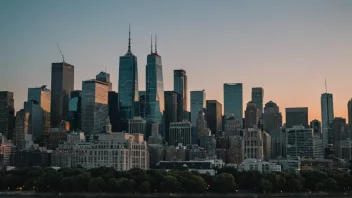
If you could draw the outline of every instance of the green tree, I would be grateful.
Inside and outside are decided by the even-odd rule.
[[[150,185],[149,181],[145,181],[141,183],[141,184],[137,189],[139,193],[149,193],[151,192]]]
[[[265,179],[261,179],[261,180],[258,185],[257,188],[257,192],[270,193],[273,187],[273,186],[271,182]]]
[[[119,178],[117,181],[117,192],[122,193],[130,193],[134,192],[134,181],[131,179],[123,178]]]
[[[100,192],[104,190],[105,185],[105,181],[100,177],[95,177],[91,179],[90,180],[88,187],[89,191],[94,192]]]
[[[176,179],[176,177],[169,175],[167,176],[166,176],[164,181],[161,184],[161,189],[163,192],[170,193],[174,193],[181,192],[183,191],[181,183]]]
[[[64,192],[74,192],[75,190],[75,182],[74,178],[70,177],[64,177],[61,181],[61,190]]]
[[[214,188],[216,192],[221,193],[230,193],[235,191],[236,189],[236,185],[234,177],[230,174],[226,173],[222,173],[215,176],[214,183]]]
[[[336,181],[332,178],[329,178],[325,179],[320,182],[319,182],[316,184],[317,188],[318,189],[322,191],[330,192],[332,191],[336,191],[338,188]]]
[[[109,191],[111,192],[115,192],[119,189],[116,188],[118,188],[117,184],[117,180],[114,178],[110,178],[108,181],[108,186],[107,186]]]

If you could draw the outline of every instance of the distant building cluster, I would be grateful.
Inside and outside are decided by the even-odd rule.
[[[277,104],[272,101],[264,102],[264,89],[260,87],[253,87],[251,93],[252,98],[243,110],[243,83],[227,83],[223,85],[224,101],[209,100],[205,90],[187,90],[188,76],[184,69],[173,70],[174,82],[174,90],[164,90],[162,59],[157,50],[156,37],[154,47],[151,40],[151,53],[147,56],[146,75],[146,90],[139,90],[137,57],[131,51],[131,38],[129,33],[128,49],[126,55],[120,56],[118,74],[118,92],[113,91],[109,73],[103,72],[98,73],[95,78],[83,81],[81,90],[74,90],[74,66],[65,62],[52,63],[51,80],[51,91],[45,85],[28,89],[28,97],[21,109],[16,112],[14,108],[14,92],[0,91],[0,169],[33,166],[71,167],[80,165],[86,168],[93,168],[103,166],[122,171],[134,168],[149,169],[186,169],[215,174],[213,167],[233,166],[240,171],[255,170],[262,172],[294,171],[337,167],[347,161],[352,160],[352,100],[348,101],[348,120],[334,116],[332,93],[322,93],[321,98],[321,120],[308,121],[308,107],[293,107],[285,109],[285,122]]]

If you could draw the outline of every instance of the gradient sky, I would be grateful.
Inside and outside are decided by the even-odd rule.
[[[284,115],[284,107],[309,106],[309,119],[321,119],[320,110],[320,95],[325,91],[323,78],[327,77],[328,91],[334,94],[335,117],[347,117],[347,102],[352,96],[352,0],[297,0],[293,1],[283,0],[248,0],[244,1],[228,0],[180,0],[176,1],[166,0],[114,0],[110,1],[106,0],[64,0],[60,1],[46,0],[19,1],[15,0],[0,0],[0,90],[9,90],[15,92],[15,103],[16,111],[23,107],[23,102],[27,97],[27,88],[45,84],[51,86],[51,63],[63,60],[55,43],[59,43],[68,63],[75,65],[75,89],[81,89],[81,81],[94,78],[97,73],[107,67],[107,72],[111,74],[113,89],[117,91],[118,63],[119,57],[127,52],[128,30],[128,22],[132,25],[132,51],[138,58],[140,91],[145,89],[145,73],[146,57],[150,50],[150,34],[158,34],[158,52],[163,57],[164,90],[173,90],[173,69],[185,69],[188,74],[188,90],[206,90],[207,99],[215,99],[223,103],[223,82],[234,83],[242,82],[244,86],[244,104],[250,100],[251,87],[264,87],[264,102],[271,100],[277,103]]]

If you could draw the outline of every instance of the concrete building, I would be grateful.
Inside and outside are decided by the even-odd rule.
[[[247,103],[247,106],[245,112],[245,128],[253,128],[258,127],[258,126],[260,115],[259,111],[254,102],[251,101]]]
[[[244,140],[245,143],[244,148],[245,159],[251,158],[259,160],[264,160],[264,154],[263,141],[262,132],[257,128],[247,128],[249,129],[245,129],[243,136]]]
[[[205,119],[205,115],[203,111],[204,110],[200,110],[198,113],[196,124],[197,133],[197,137],[204,136],[204,135],[208,136],[209,135],[208,132],[209,131],[207,127],[207,121]]]
[[[309,127],[308,122],[308,107],[295,107],[293,108],[286,108],[286,128],[292,128],[293,126],[297,126],[301,125],[307,128]]]
[[[253,86],[251,95],[252,101],[256,106],[257,107],[259,112],[259,117],[261,121],[262,117],[263,111],[264,89],[261,87],[254,87]]]
[[[272,135],[272,133],[273,133],[282,126],[282,115],[277,104],[272,101],[269,101],[269,102],[265,104],[263,116],[263,125],[264,131],[265,131]]]
[[[104,130],[105,122],[109,115],[108,108],[108,87],[107,83],[99,81],[92,79],[93,80],[82,81],[82,108],[81,106],[82,113],[81,120],[82,128],[86,135],[91,134],[95,134],[100,133]]]
[[[206,118],[208,125],[209,129],[213,132],[211,133],[217,136],[220,136],[222,132],[222,104],[219,102],[215,100],[206,100]]]
[[[51,104],[50,108],[51,126],[53,128],[57,128],[60,124],[62,120],[66,120],[68,114],[68,110],[70,95],[71,91],[74,90],[74,66],[65,62],[61,62],[57,63],[52,63],[51,88]]]
[[[266,132],[262,132],[263,140],[263,149],[264,159],[265,161],[269,161],[271,158],[271,141],[272,143],[271,136]]]
[[[14,96],[13,92],[5,91],[0,91],[0,131],[6,138],[11,139],[13,138],[13,130],[15,126],[14,121],[15,123],[15,119],[14,100]]]
[[[214,177],[216,173],[215,168],[222,169],[225,165],[225,163],[221,160],[205,160],[203,161],[195,160],[193,161],[161,161],[158,165],[159,169],[168,171],[172,170],[187,171],[191,171],[189,172],[195,171],[201,174],[208,174]]]
[[[10,163],[11,155],[14,150],[14,146],[11,141],[8,141],[8,139],[0,133],[0,170],[2,170],[6,169],[7,166],[10,166]]]
[[[149,136],[148,140],[148,144],[159,145],[163,145],[163,141],[162,137],[159,133],[159,128],[157,123],[153,123],[152,126],[152,134],[153,135]]]
[[[309,128],[304,128],[306,127],[300,125],[298,126],[294,126],[291,128],[287,128],[286,131],[286,144],[287,142],[286,149],[287,157],[307,157],[311,158],[314,157],[314,152],[313,133],[313,129]]]
[[[245,159],[241,164],[237,166],[237,170],[241,172],[244,171],[257,171],[261,173],[280,172],[281,172],[281,165],[279,165],[275,163],[265,161],[261,161],[256,159]]]
[[[272,130],[271,135],[271,159],[275,159],[285,157],[286,155],[286,132],[284,128],[277,128],[276,130]]]
[[[328,136],[328,143],[333,145],[335,152],[336,157],[349,160],[351,159],[351,135],[345,119],[340,117],[335,117],[330,124]]]
[[[241,120],[243,117],[243,87],[242,83],[225,83],[224,86],[224,112],[225,118],[229,117],[230,115],[234,115],[237,119]]]
[[[169,145],[177,145],[180,143],[182,143],[182,145],[187,145],[192,143],[192,127],[191,123],[187,121],[182,121],[184,122],[178,122],[170,123],[169,138]]]
[[[310,123],[310,128],[311,128],[313,129],[314,135],[321,136],[322,138],[322,132],[321,123],[320,121],[315,119],[316,120],[312,120]]]
[[[313,133],[313,152],[314,152],[313,154],[314,158],[321,159],[319,158],[324,158],[324,153],[323,140],[321,136],[319,135],[314,135],[314,132]],[[312,130],[314,131],[314,129]]]
[[[232,115],[228,117],[225,121],[225,136],[240,136],[240,130],[241,126],[240,122],[237,118],[236,119],[234,115]]]
[[[324,148],[327,148],[328,146],[328,132],[330,124],[334,118],[333,99],[333,95],[329,93],[323,93],[321,96],[321,111],[322,127],[322,131]]]
[[[146,120],[140,117],[134,117],[133,119],[129,119],[128,122],[128,133],[131,134],[142,134],[145,140],[149,137],[147,137],[146,128],[147,124]]]

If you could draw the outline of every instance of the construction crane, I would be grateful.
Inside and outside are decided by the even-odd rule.
[[[63,63],[64,61],[65,63],[64,56],[58,43],[57,42],[57,46],[60,52],[63,59]]]

